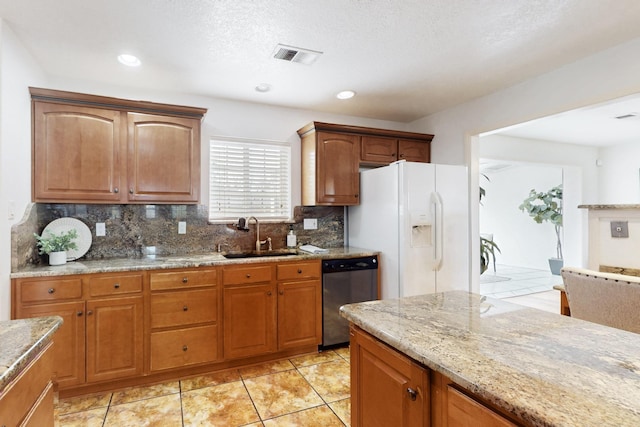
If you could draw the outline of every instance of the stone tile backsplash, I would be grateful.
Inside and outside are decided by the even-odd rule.
[[[92,245],[83,259],[131,258],[142,257],[153,252],[157,255],[177,255],[203,253],[215,251],[220,243],[223,251],[252,250],[255,246],[255,224],[251,222],[249,231],[238,230],[232,222],[228,224],[209,224],[207,207],[203,205],[96,205],[74,204],[39,204],[30,204],[22,221],[12,227],[12,272],[29,264],[47,263],[47,257],[38,254],[33,232],[41,234],[45,226],[53,220],[64,217],[76,218],[85,223],[92,232]],[[303,207],[299,206],[294,209],[294,220],[293,225],[298,245],[311,244],[321,247],[334,248],[344,246],[344,207]],[[260,222],[260,239],[271,237],[273,249],[286,248],[286,237],[290,223],[274,223]],[[318,218],[318,230],[303,230],[303,218]],[[106,223],[106,237],[95,237],[95,229],[98,222]],[[178,234],[178,221],[185,221],[187,225],[187,234]]]

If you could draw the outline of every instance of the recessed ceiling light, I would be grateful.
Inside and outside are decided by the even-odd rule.
[[[255,87],[255,90],[262,93],[269,92],[271,89],[272,88],[270,84],[266,83],[261,83]]]
[[[139,66],[141,65],[141,61],[136,56],[128,54],[122,54],[118,56],[118,61],[123,64],[128,66],[135,67]]]
[[[340,91],[336,96],[337,98],[343,100],[349,99],[355,96],[356,94],[354,91],[350,90]]]

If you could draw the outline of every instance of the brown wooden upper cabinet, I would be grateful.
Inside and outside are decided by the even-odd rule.
[[[430,143],[434,135],[316,122],[312,122],[297,131],[302,141],[302,204],[306,206],[316,206],[329,205],[346,206],[359,204],[359,166],[379,166],[386,165],[394,161],[403,159],[416,162],[430,162]]]
[[[32,99],[33,150],[32,177],[32,198],[34,202],[72,203],[198,203],[200,195],[200,125],[206,109],[128,100],[35,88],[30,88]]]

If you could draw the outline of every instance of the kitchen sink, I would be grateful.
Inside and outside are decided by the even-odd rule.
[[[233,259],[231,258],[245,258],[264,257],[285,256],[289,256],[298,255],[297,251],[285,250],[274,250],[270,251],[266,250],[264,251],[259,251],[237,252],[226,252],[222,254],[225,258]]]

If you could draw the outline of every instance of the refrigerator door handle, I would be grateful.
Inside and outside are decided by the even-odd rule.
[[[433,267],[433,271],[439,271],[442,265],[443,255],[443,202],[439,192],[433,192],[431,195],[431,202],[435,208],[435,222],[434,220],[435,228],[434,232],[435,240],[435,249],[434,251],[435,255]]]

